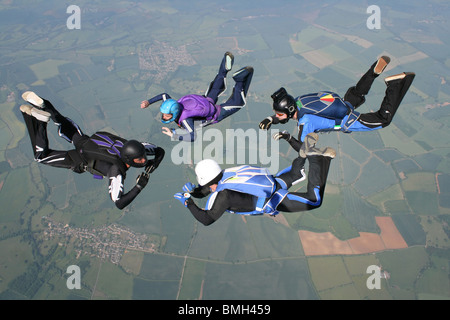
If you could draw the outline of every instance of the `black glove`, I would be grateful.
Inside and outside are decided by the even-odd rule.
[[[86,168],[84,164],[84,163],[80,162],[82,163],[77,164],[73,167],[71,168],[73,172],[80,174],[86,172]]]
[[[271,126],[273,124],[278,124],[279,122],[278,118],[275,116],[269,116],[260,122],[259,127],[260,129],[264,130],[268,130]]]
[[[157,166],[155,165],[155,161],[153,160],[148,160],[146,165],[145,168],[145,172],[148,174],[152,173],[155,169],[156,171]]]
[[[273,139],[276,140],[283,139],[287,141],[289,141],[291,138],[291,136],[288,131],[284,130],[284,131],[276,133],[273,135]]]
[[[149,174],[145,172],[142,172],[137,178],[136,183],[136,187],[140,190],[144,189],[147,184],[149,180]]]

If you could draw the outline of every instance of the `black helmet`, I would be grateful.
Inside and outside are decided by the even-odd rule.
[[[146,150],[142,143],[138,141],[134,140],[128,140],[124,145],[122,149],[121,156],[122,161],[127,164],[134,167],[143,167],[145,166],[147,161],[146,154]],[[136,163],[132,160],[136,159],[140,158],[145,158],[146,161],[143,163]]]
[[[283,86],[270,96],[273,100],[273,109],[277,112],[286,114],[289,118],[284,122],[287,122],[287,120],[292,118],[297,110],[296,106],[296,101],[293,96],[289,95]]]

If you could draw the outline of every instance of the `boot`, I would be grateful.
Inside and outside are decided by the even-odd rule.
[[[20,107],[20,111],[34,117],[35,118],[40,121],[49,123],[50,117],[50,113],[32,106],[28,105],[21,105]]]
[[[301,147],[299,152],[299,156],[303,158],[306,158],[308,153],[310,150],[310,149],[314,148],[316,143],[317,143],[319,138],[317,133],[313,132],[311,133],[310,133],[306,136],[304,141]]]

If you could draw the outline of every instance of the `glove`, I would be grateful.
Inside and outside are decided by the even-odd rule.
[[[181,202],[186,208],[187,206],[187,201],[190,197],[190,194],[188,193],[177,193],[174,195],[174,199],[175,198]]]
[[[291,137],[291,136],[288,131],[284,130],[284,131],[276,133],[272,136],[274,140],[285,139],[287,141],[289,141]]]
[[[153,172],[156,169],[155,162],[154,160],[148,160],[146,165],[145,168],[145,173],[149,174]]]
[[[273,122],[273,117],[270,116],[266,118],[260,122],[259,127],[260,129],[264,130],[268,130],[271,126]]]
[[[189,193],[193,192],[193,190],[194,190],[196,186],[193,183],[189,182],[185,184],[182,189],[183,191]]]
[[[136,187],[140,190],[144,189],[147,184],[149,180],[149,175],[145,172],[143,172],[137,177],[136,182]]]

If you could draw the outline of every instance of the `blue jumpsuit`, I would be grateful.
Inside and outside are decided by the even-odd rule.
[[[300,138],[303,143],[305,136],[312,132],[337,131],[349,132],[356,131],[366,131],[375,130],[381,128],[381,124],[377,126],[369,126],[363,123],[359,118],[359,113],[355,111],[352,105],[348,102],[343,100],[340,96],[335,93],[326,91],[315,93],[301,96],[297,98],[298,122],[298,126],[302,128]]]

